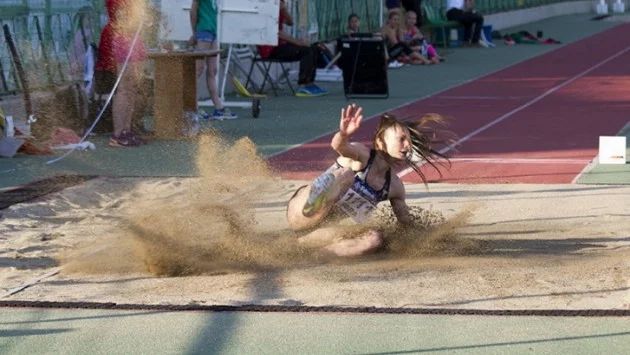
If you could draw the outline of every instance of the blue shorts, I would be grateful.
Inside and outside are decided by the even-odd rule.
[[[214,42],[218,39],[217,38],[216,34],[210,31],[200,30],[202,31],[197,30],[199,31],[195,31],[195,39],[199,42],[206,42],[210,43]]]

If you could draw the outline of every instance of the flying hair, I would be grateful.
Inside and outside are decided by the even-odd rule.
[[[381,119],[376,131],[373,142],[373,147],[378,147],[377,142],[378,141],[385,145],[384,136],[385,132],[388,128],[397,126],[402,128],[406,128],[409,133],[410,143],[412,148],[413,154],[409,154],[406,158],[406,162],[421,178],[425,185],[428,183],[427,178],[421,170],[421,164],[426,163],[436,170],[441,178],[443,175],[440,166],[450,168],[451,164],[447,156],[435,149],[434,146],[440,144],[452,145],[455,141],[453,133],[445,130],[439,130],[431,127],[430,125],[436,125],[447,126],[447,121],[443,116],[433,113],[423,115],[419,120],[409,120],[401,121],[391,114],[384,114]]]

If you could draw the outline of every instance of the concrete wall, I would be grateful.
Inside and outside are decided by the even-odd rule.
[[[485,22],[492,25],[494,30],[500,30],[511,27],[526,24],[557,16],[594,12],[593,8],[596,1],[579,1],[577,2],[566,2],[519,10],[494,14],[485,16]]]

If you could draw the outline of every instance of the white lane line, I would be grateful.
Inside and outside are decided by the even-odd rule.
[[[439,96],[435,98],[440,99],[444,99],[465,100],[512,100],[525,99],[530,97],[520,96],[450,96],[446,95],[444,96]]]
[[[367,119],[364,119],[364,122],[377,118],[386,113],[411,105],[415,103],[440,94],[449,90],[465,85],[469,83],[513,67],[528,61],[577,44],[583,41],[609,31],[610,29],[602,30],[590,35],[569,43],[563,44],[549,51],[528,57],[522,58],[522,59],[504,67],[488,72],[454,85],[424,96],[404,103],[376,114]],[[291,145],[277,152],[266,157],[267,160],[308,143],[315,141],[323,137],[336,133],[338,130],[334,130],[319,135],[315,137],[299,143]]]
[[[544,158],[534,158],[530,159],[526,158],[453,158],[448,160],[452,162],[466,162],[489,163],[494,163],[515,164],[519,163],[526,164],[586,164],[590,163],[590,160],[584,159],[566,159]]]
[[[613,55],[603,60],[584,71],[572,77],[560,84],[550,89],[524,104],[516,108],[487,124],[459,139],[452,144],[440,150],[442,154],[454,149],[457,146],[484,131],[503,121],[517,113],[529,107],[553,93],[558,90],[568,85],[578,79],[609,62],[624,54],[630,50],[630,45],[624,49]],[[397,174],[401,178],[414,170],[412,168],[408,168]]]

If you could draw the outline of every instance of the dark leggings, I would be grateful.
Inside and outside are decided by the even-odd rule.
[[[472,43],[478,43],[480,38],[481,31],[483,26],[484,20],[483,16],[475,12],[468,11],[464,11],[459,9],[451,8],[447,13],[447,19],[451,21],[456,21],[461,23],[464,27],[464,36],[463,41],[468,42],[471,38],[471,30],[473,25],[475,26],[474,31],[472,35]]]
[[[285,61],[300,61],[298,84],[301,85],[311,84],[315,81],[317,60],[317,50],[314,46],[300,46],[288,43],[275,47],[270,53],[269,58]]]
[[[398,43],[390,47],[389,50],[390,61],[396,60],[400,55],[404,53],[405,55],[409,56],[413,52],[411,48],[406,44],[402,42],[398,42]]]

